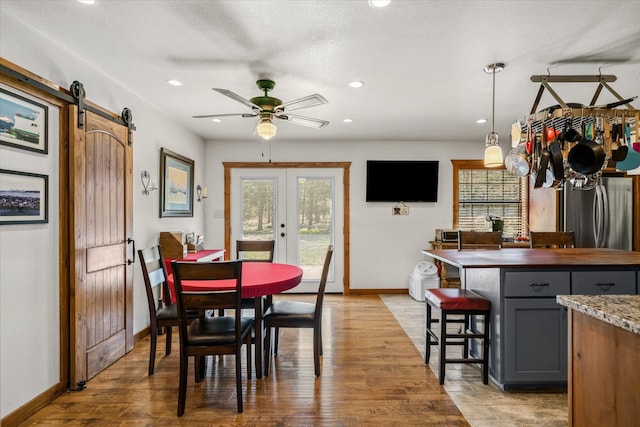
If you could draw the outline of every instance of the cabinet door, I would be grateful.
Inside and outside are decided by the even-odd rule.
[[[505,332],[504,377],[505,383],[535,384],[546,383],[567,383],[567,311],[561,306],[556,303],[555,298],[506,298],[505,303]]]

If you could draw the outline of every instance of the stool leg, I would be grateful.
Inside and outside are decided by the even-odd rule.
[[[440,336],[438,341],[439,349],[439,381],[440,385],[444,385],[446,358],[446,342],[447,314],[445,310],[440,310]]]
[[[432,340],[429,332],[431,330],[431,326],[432,322],[431,317],[432,313],[430,304],[426,301],[425,320],[426,325],[425,328],[425,364],[428,364],[430,359],[430,349]]]
[[[463,329],[460,334],[466,334],[466,331],[471,329],[470,319],[470,315],[465,314],[464,317]],[[463,338],[463,349],[462,358],[468,358],[469,356],[469,339],[465,338]]]
[[[483,357],[482,363],[483,375],[483,383],[488,385],[488,373],[489,351],[489,321],[490,316],[489,313],[485,313],[484,316],[483,342],[483,353],[482,357]]]

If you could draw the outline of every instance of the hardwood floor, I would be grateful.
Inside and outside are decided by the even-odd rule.
[[[186,410],[183,417],[176,417],[178,378],[178,353],[177,332],[174,339],[174,352],[168,357],[164,356],[163,335],[159,343],[154,377],[147,376],[149,342],[147,338],[138,343],[133,351],[91,380],[84,391],[67,393],[23,423],[22,426],[45,425],[88,425],[111,426],[139,425],[158,426],[360,426],[469,426],[467,422],[429,367],[423,363],[422,355],[378,296],[344,296],[326,295],[323,319],[323,347],[322,374],[318,379],[313,374],[312,330],[281,330],[279,355],[272,361],[270,377],[245,381],[244,393],[244,413],[238,414],[236,410],[234,365],[233,358],[228,356],[211,359],[205,381],[194,385],[191,365],[188,385]],[[313,301],[313,295],[283,295],[276,297]]]

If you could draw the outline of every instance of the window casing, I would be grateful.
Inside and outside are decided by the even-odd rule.
[[[488,229],[487,216],[499,217],[504,221],[503,234],[506,238],[528,235],[528,178],[520,178],[508,173],[505,168],[486,168],[481,160],[452,160],[453,165],[454,191],[453,228],[463,230],[483,231]]]

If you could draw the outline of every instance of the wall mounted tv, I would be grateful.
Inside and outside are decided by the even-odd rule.
[[[367,160],[366,190],[366,202],[436,202],[438,191],[438,179],[439,161],[401,160]]]

